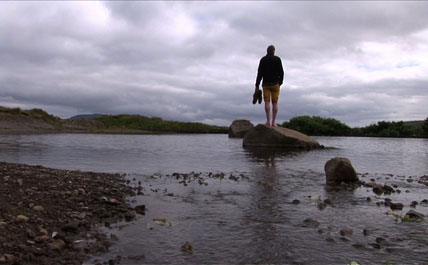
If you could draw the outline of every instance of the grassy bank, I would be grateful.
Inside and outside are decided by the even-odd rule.
[[[191,122],[187,122],[167,121],[160,118],[150,118],[139,115],[131,115],[124,114],[120,115],[104,115],[94,119],[101,122],[109,129],[121,129],[140,130],[156,132],[184,133],[227,133],[228,128],[219,126],[209,125],[201,123]]]
[[[19,108],[9,108],[0,106],[0,114],[14,116],[22,116],[31,118],[42,121],[53,126],[57,129],[61,129],[62,127],[61,120],[60,118],[50,114],[43,110],[38,108],[27,110],[22,110]]]
[[[129,134],[164,133],[228,133],[228,127],[203,124],[204,123],[169,121],[159,118],[151,118],[139,115],[130,115],[126,114],[116,115],[105,115],[83,118],[62,119],[52,115],[40,109],[22,110],[19,108],[9,108],[0,106],[0,132],[36,133],[43,130],[43,132],[49,131],[62,132],[96,133]]]

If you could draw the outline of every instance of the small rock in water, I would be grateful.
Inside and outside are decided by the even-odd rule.
[[[327,206],[327,204],[322,202],[320,203],[318,203],[317,207],[319,208],[317,209],[324,210]]]
[[[297,204],[301,203],[299,202],[301,201],[296,199],[292,201],[292,203],[297,205]]]
[[[135,219],[136,215],[134,211],[128,211],[124,214],[125,220],[125,221],[129,222]]]
[[[390,206],[390,208],[393,210],[402,210],[404,206],[403,205],[402,203],[392,203],[391,201]]]
[[[343,236],[348,236],[353,234],[353,230],[351,229],[344,229],[340,230],[340,235]]]
[[[411,207],[415,208],[418,204],[418,202],[416,201],[412,201],[410,205],[410,207]]]
[[[378,244],[382,244],[386,242],[386,239],[381,237],[377,237],[376,240],[376,241]]]
[[[186,241],[184,245],[181,246],[181,250],[187,252],[192,252],[193,250],[193,248],[191,244],[189,243],[191,242]]]
[[[381,245],[377,243],[372,243],[370,244],[373,248],[378,249],[382,248],[381,247]]]
[[[140,206],[136,206],[134,209],[136,213],[141,215],[145,215],[145,205],[138,205]]]
[[[384,188],[384,192],[388,194],[393,193],[391,192],[395,192],[395,190],[390,186],[385,184],[383,187]]]
[[[331,205],[332,203],[333,202],[329,199],[325,199],[324,202],[326,204]]]
[[[308,218],[303,221],[304,225],[302,226],[307,227],[317,227],[321,224],[319,222],[311,218]]]
[[[413,210],[411,210],[407,212],[403,219],[405,221],[420,221],[424,219],[424,215],[420,213]]]
[[[328,242],[331,242],[332,243],[336,241],[331,237],[329,236],[324,239]]]
[[[366,236],[370,234],[369,230],[367,229],[363,229],[363,235]]]
[[[374,183],[372,187],[373,187],[373,192],[377,194],[378,195],[380,195],[384,193],[384,187],[382,185]]]

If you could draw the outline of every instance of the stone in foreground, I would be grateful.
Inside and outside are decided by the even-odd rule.
[[[347,183],[353,183],[359,181],[358,177],[355,170],[352,165],[349,159],[345,158],[337,157],[333,158],[326,162],[325,167],[326,181],[327,185],[338,185],[342,183],[342,182]]]
[[[244,136],[248,131],[249,130],[255,126],[248,120],[234,120],[229,128],[229,129],[228,133],[230,138],[243,138]]]
[[[322,148],[322,146],[314,139],[304,134],[294,130],[286,128],[280,127],[275,127],[267,126],[263,124],[259,124],[248,131],[245,135],[243,141],[243,147],[275,147],[293,150],[309,150],[313,149]]]

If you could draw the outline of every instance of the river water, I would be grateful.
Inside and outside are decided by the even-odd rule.
[[[308,152],[287,153],[277,150],[243,149],[241,139],[230,139],[225,135],[113,135],[50,134],[46,135],[12,135],[0,136],[0,161],[23,163],[57,168],[126,173],[128,179],[142,182],[144,195],[130,198],[132,205],[146,205],[146,215],[135,221],[120,223],[104,230],[117,238],[109,253],[88,260],[88,265],[121,256],[121,264],[267,264],[347,264],[353,260],[361,264],[428,264],[428,227],[427,218],[421,222],[401,222],[399,216],[412,209],[428,216],[428,204],[422,201],[428,198],[428,187],[418,182],[421,176],[428,175],[428,140],[342,137],[314,137],[327,148]],[[325,186],[324,164],[332,157],[348,157],[362,180],[368,182],[372,179],[381,184],[395,185],[397,192],[387,195],[376,196],[369,188],[345,189],[330,189]],[[377,205],[386,198],[405,204],[403,210],[388,215],[389,208]],[[181,251],[181,247],[187,240],[194,247],[192,252]],[[332,202],[324,209],[317,206],[326,198]],[[419,202],[415,209],[409,206],[412,201]],[[304,222],[310,218],[317,222]]]

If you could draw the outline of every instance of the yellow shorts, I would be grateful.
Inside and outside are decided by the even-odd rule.
[[[263,90],[264,100],[266,102],[270,102],[272,99],[272,103],[277,103],[279,99],[280,90],[280,86],[281,85],[278,84],[274,85],[262,86]]]

